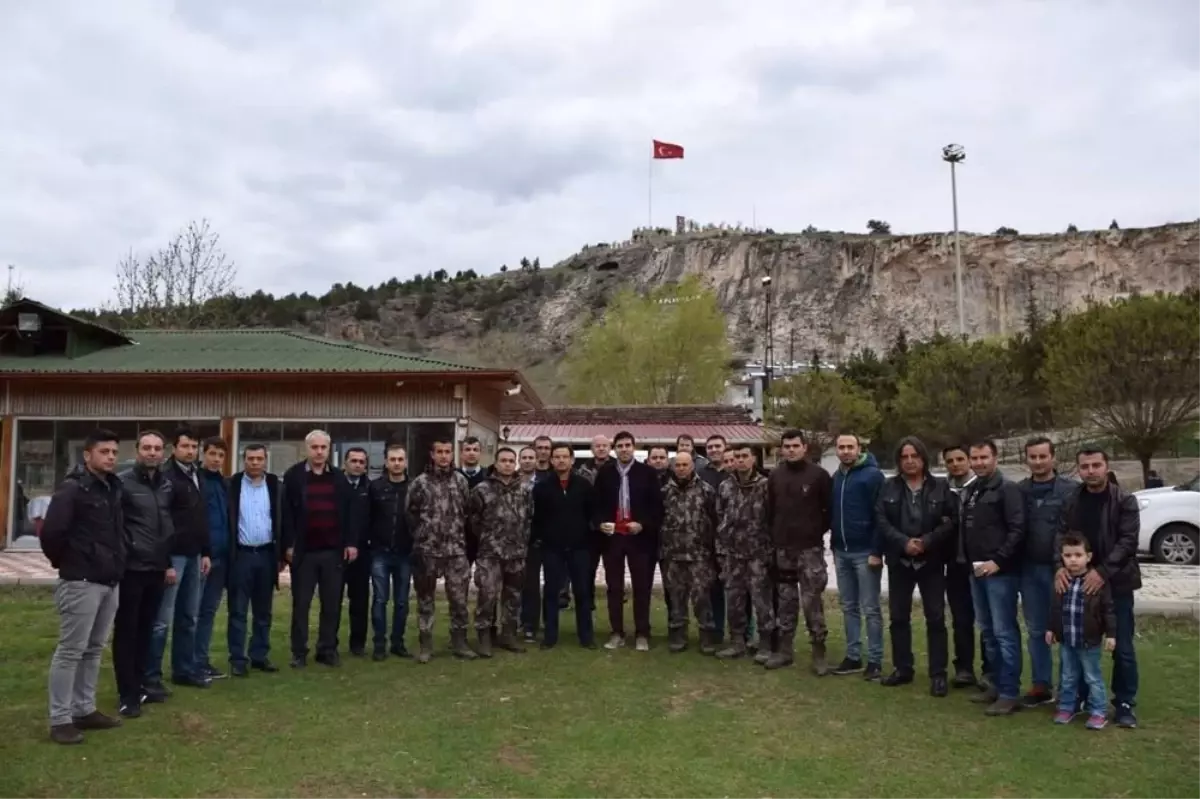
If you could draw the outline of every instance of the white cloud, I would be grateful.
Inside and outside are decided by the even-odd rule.
[[[0,175],[0,263],[15,263],[32,296],[66,306],[95,305],[109,298],[113,264],[125,250],[155,247],[193,218],[209,217],[239,267],[241,288],[322,293],[335,280],[368,284],[438,268],[489,271],[526,255],[550,264],[588,242],[618,239],[645,221],[649,139],[683,143],[687,159],[655,164],[655,222],[669,224],[677,212],[704,221],[757,222],[778,229],[863,229],[867,218],[886,218],[899,233],[949,227],[948,177],[938,149],[953,140],[969,148],[959,185],[963,227],[984,232],[1005,224],[1028,232],[1104,226],[1115,216],[1125,227],[1200,217],[1200,12],[1191,0],[1028,3],[863,2],[602,0],[505,4],[481,0],[204,2],[48,0],[0,8]]]

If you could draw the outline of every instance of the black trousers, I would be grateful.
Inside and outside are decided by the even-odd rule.
[[[543,562],[542,551],[539,547],[530,546],[527,551],[526,561],[525,582],[522,593],[521,610],[521,623],[525,632],[536,636],[539,630],[542,613],[542,568]]]
[[[583,549],[562,551],[547,551],[543,553],[546,577],[545,596],[545,633],[543,644],[549,647],[557,644],[559,633],[559,613],[557,598],[562,586],[571,580],[576,590],[575,615],[578,640],[582,645],[591,645],[594,641],[594,630],[592,609],[594,589],[589,583],[590,551]]]
[[[319,593],[320,609],[316,652],[318,656],[328,656],[336,653],[341,613],[341,601],[344,578],[343,552],[340,548],[301,553],[294,558],[292,572],[293,614],[291,625],[291,650],[294,657],[307,656],[309,649],[309,615],[314,593]]]
[[[361,549],[355,561],[344,566],[344,594],[348,600],[349,630],[349,646],[351,650],[365,650],[370,610],[371,559],[369,551]]]
[[[945,565],[945,591],[952,618],[954,642],[954,666],[956,671],[973,672],[974,668],[975,642],[976,635],[974,606],[970,580],[973,569],[969,563],[959,563],[951,561]],[[989,667],[982,641],[982,633],[978,633],[982,674],[989,674]]]
[[[165,571],[131,571],[126,572],[120,584],[118,609],[114,621],[112,644],[114,669],[119,700],[123,702],[136,702],[140,699],[144,676],[149,657],[149,649],[153,625],[157,617],[165,590]]]
[[[919,568],[913,568],[889,557],[888,568],[890,628],[894,667],[901,673],[911,674],[915,671],[912,646],[911,613],[914,587],[920,591],[926,625],[929,677],[946,676],[948,653],[947,631],[945,625],[945,567],[939,562],[926,563]]]

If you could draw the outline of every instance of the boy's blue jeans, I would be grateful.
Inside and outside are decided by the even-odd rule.
[[[1058,708],[1060,712],[1074,713],[1081,684],[1086,685],[1086,698],[1088,713],[1095,715],[1106,715],[1108,705],[1107,692],[1101,668],[1101,646],[1080,648],[1065,645],[1060,646],[1060,659],[1061,681]]]

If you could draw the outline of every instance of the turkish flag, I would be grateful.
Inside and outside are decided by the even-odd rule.
[[[653,140],[653,159],[680,159],[684,158],[684,148],[680,145],[664,142],[657,140]]]

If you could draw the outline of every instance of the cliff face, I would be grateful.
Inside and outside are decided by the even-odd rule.
[[[380,342],[403,349],[419,349],[529,369],[538,386],[554,381],[554,367],[575,334],[602,312],[612,294],[626,285],[645,290],[695,273],[714,288],[728,317],[728,333],[735,352],[754,359],[763,356],[767,294],[761,278],[770,274],[772,328],[777,362],[788,359],[790,347],[802,361],[814,347],[836,360],[865,347],[886,349],[902,328],[911,339],[958,330],[953,235],[865,236],[826,233],[782,234],[711,231],[677,236],[660,235],[618,246],[591,246],[549,270],[513,272],[471,282],[437,286],[429,296],[401,295],[380,305],[378,322],[353,320],[348,309],[334,309],[310,323],[326,335]],[[1179,291],[1200,286],[1200,222],[1148,228],[1036,236],[961,236],[966,331],[973,337],[1012,333],[1022,329],[1030,297],[1042,313],[1078,308],[1090,298],[1103,301],[1131,292]]]

